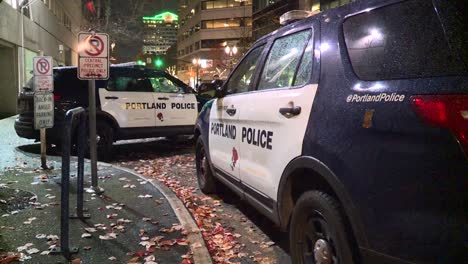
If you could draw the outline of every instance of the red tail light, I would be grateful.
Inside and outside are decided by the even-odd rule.
[[[61,95],[57,94],[54,94],[54,101],[59,101],[61,99]]]
[[[415,96],[411,97],[413,105],[417,114],[427,123],[430,125],[438,127],[446,128],[452,131],[459,141],[468,156],[468,95],[422,95],[420,96]]]

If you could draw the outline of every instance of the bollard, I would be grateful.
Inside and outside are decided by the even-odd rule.
[[[78,117],[78,139],[77,143],[78,153],[77,201],[77,218],[83,219],[90,216],[83,214],[84,161],[84,155],[85,137],[83,133],[85,121],[84,110],[81,106],[70,110],[65,115],[63,132],[62,137],[62,166],[61,189],[61,195],[60,240],[60,247],[52,249],[51,254],[63,254],[68,260],[71,255],[78,252],[78,248],[69,246],[69,211],[70,165],[71,145],[72,125],[75,118]]]
[[[85,154],[86,134],[86,117],[84,113],[80,113],[78,117],[78,122],[77,147],[78,164],[77,179],[77,208],[76,206],[77,213],[69,216],[73,219],[79,218],[77,219],[89,219],[91,214],[85,214],[84,211],[84,158]]]

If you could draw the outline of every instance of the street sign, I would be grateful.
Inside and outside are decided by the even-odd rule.
[[[35,129],[52,128],[54,124],[54,106],[53,93],[45,92],[47,93],[40,93],[36,92],[34,95],[34,123]]]
[[[108,79],[109,75],[109,38],[108,34],[100,33],[95,34],[87,32],[81,32],[78,36],[79,46],[78,51],[79,55],[78,72],[78,78],[82,80]]]
[[[53,77],[53,62],[52,57],[48,56],[37,56],[33,58],[34,87],[34,91],[39,92],[53,92],[54,88]]]

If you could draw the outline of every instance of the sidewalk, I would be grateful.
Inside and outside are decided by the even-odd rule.
[[[207,263],[212,262],[198,229],[183,205],[161,187],[157,181],[143,178],[127,170],[123,170],[112,165],[99,163],[98,167],[99,185],[106,191],[100,196],[93,193],[85,193],[85,206],[92,217],[86,220],[70,219],[70,247],[78,247],[80,252],[72,257],[78,263],[109,263]],[[16,151],[16,146],[33,143],[16,137],[13,127],[14,118],[0,120],[0,254],[5,255],[8,251],[13,258],[20,257],[26,263],[67,263],[66,259],[60,255],[50,255],[49,250],[60,244],[60,190],[59,179],[61,175],[60,166],[60,158],[48,156],[48,160],[56,169],[47,172],[38,170],[40,163],[39,156],[26,154]],[[76,204],[76,161],[71,160],[70,213],[74,213]],[[90,183],[88,162],[85,167],[85,187]]]

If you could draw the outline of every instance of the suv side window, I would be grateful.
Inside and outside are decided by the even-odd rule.
[[[311,36],[311,30],[304,30],[275,40],[271,49],[260,79],[258,90],[286,87],[291,87],[300,61],[305,48]]]
[[[107,88],[110,91],[133,92],[153,92],[153,90],[152,86],[150,82],[147,78],[138,78],[130,76],[115,76],[115,75],[110,78],[108,83]]]
[[[184,89],[176,84],[172,81],[164,76],[159,76],[161,77],[149,77],[148,79],[150,82],[152,86],[153,91],[157,93],[185,93]]]
[[[394,4],[356,15],[345,20],[343,27],[346,46],[354,71],[361,80],[377,80],[411,78],[419,78],[436,76],[453,75],[463,73],[463,65],[457,57],[453,55],[445,37],[443,29],[431,1],[423,0],[412,0]]]
[[[227,84],[227,94],[232,94],[246,92],[248,91],[255,72],[256,67],[258,60],[259,60],[265,45],[260,45],[262,46],[257,47],[250,52],[242,61],[231,76]]]

